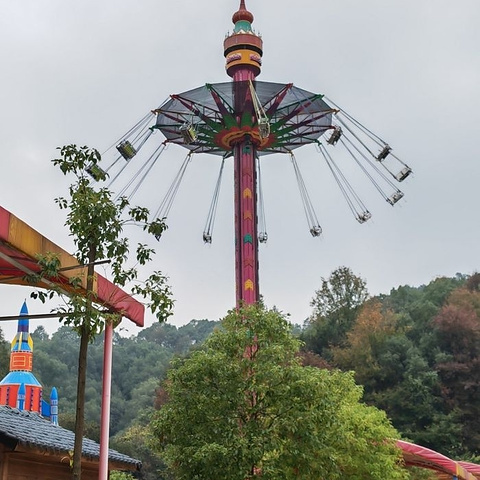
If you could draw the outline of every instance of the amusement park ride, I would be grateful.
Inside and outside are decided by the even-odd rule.
[[[116,190],[122,179],[127,178],[118,195],[131,196],[137,191],[168,144],[177,144],[187,149],[188,153],[159,208],[155,213],[155,218],[167,216],[187,167],[194,154],[207,153],[221,157],[219,174],[203,235],[204,242],[210,244],[224,165],[231,157],[234,165],[235,259],[237,303],[253,304],[259,300],[258,264],[258,245],[267,241],[261,181],[261,157],[271,154],[288,154],[292,162],[310,232],[313,237],[321,236],[322,231],[294,153],[295,149],[308,144],[314,144],[331,172],[356,220],[362,224],[372,218],[370,213],[344,172],[343,163],[334,160],[336,150],[343,149],[350,159],[371,182],[385,200],[393,206],[404,196],[395,183],[401,182],[411,174],[412,169],[394,155],[391,146],[324,95],[309,92],[293,85],[256,81],[261,69],[263,49],[263,40],[252,28],[254,17],[246,8],[245,1],[241,0],[239,10],[232,15],[234,30],[223,40],[227,74],[232,78],[232,82],[209,84],[178,94],[171,95],[170,99],[149,113],[116,143],[117,155],[107,166],[106,162],[86,170],[96,181],[109,179],[109,186]],[[138,153],[157,129],[166,139],[145,159]]]

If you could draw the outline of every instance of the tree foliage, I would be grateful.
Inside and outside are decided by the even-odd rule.
[[[468,275],[457,274],[454,278],[439,277],[426,285],[418,287],[402,286],[392,290],[389,295],[382,295],[366,302],[351,312],[351,319],[341,341],[327,310],[314,309],[311,323],[307,324],[302,336],[307,339],[307,348],[322,346],[318,351],[335,367],[354,371],[356,380],[364,386],[364,401],[386,411],[396,428],[407,438],[452,457],[468,459],[479,455],[480,405],[478,393],[480,389],[480,298],[478,274]],[[326,288],[319,291],[324,299],[329,299]]]
[[[448,303],[442,307],[439,313],[434,319],[433,323],[437,330],[439,345],[441,352],[437,357],[437,368],[441,380],[443,397],[449,410],[455,412],[462,424],[461,435],[462,443],[471,451],[479,453],[480,435],[480,404],[479,399],[480,385],[480,293],[477,289],[463,288],[455,291],[450,295]]]
[[[348,267],[340,267],[332,272],[328,279],[322,278],[320,289],[316,291],[311,304],[313,311],[308,323],[309,328],[303,337],[308,349],[329,359],[331,358],[330,348],[343,344],[356,316],[358,309],[368,297],[368,292],[365,280],[355,275]]]
[[[298,354],[300,343],[291,333],[291,327],[282,314],[259,307],[247,307],[238,312],[230,312],[224,320],[221,329],[215,331],[202,349],[194,352],[186,359],[176,361],[165,385],[169,399],[154,417],[153,430],[163,457],[178,480],[219,478],[242,480],[260,475],[265,479],[366,477],[374,478],[403,478],[403,472],[398,466],[399,453],[392,441],[397,435],[382,412],[360,403],[361,389],[355,385],[351,374],[301,366]]]
[[[114,415],[110,430],[112,435],[116,435],[133,424],[148,410],[154,406],[156,391],[160,382],[165,376],[173,356],[185,356],[193,345],[201,345],[219,322],[204,320],[193,320],[186,325],[178,327],[164,323],[156,323],[139,331],[137,335],[122,338],[115,330],[114,335],[111,408]],[[58,390],[60,407],[60,424],[70,429],[73,424],[71,419],[75,412],[77,355],[79,346],[79,337],[70,327],[62,326],[50,336],[46,334],[45,329],[39,325],[32,333],[34,344],[34,368],[35,374],[43,386],[45,392],[49,392],[54,385]],[[103,353],[103,334],[99,334],[90,344],[88,350],[87,385],[95,394],[86,399],[86,424],[99,424],[100,418]],[[164,336],[161,331],[168,332],[169,344],[159,343],[158,338]],[[6,367],[8,370],[8,356],[6,356]],[[62,421],[62,416],[66,416],[66,422]]]
[[[159,455],[158,452],[151,448],[152,438],[152,434],[148,425],[147,415],[151,416],[150,412],[144,412],[145,421],[139,423],[135,423],[112,439],[112,447],[119,450],[133,458],[141,459],[142,463],[142,480],[156,480],[161,479],[166,480],[171,478],[166,471],[166,466]]]
[[[3,332],[0,327],[0,378],[4,378],[5,374],[6,376],[9,371],[9,367],[10,349],[9,343],[5,340]]]
[[[69,188],[69,198],[61,197],[54,199],[60,209],[67,211],[66,223],[76,247],[75,256],[81,265],[90,265],[94,262],[109,261],[112,282],[122,287],[133,282],[132,292],[145,298],[151,311],[156,314],[158,321],[164,321],[171,315],[173,303],[166,277],[159,271],[154,272],[144,281],[138,283],[138,269],[134,266],[128,266],[130,247],[129,237],[124,234],[125,225],[132,222],[141,225],[143,229],[156,237],[160,237],[167,227],[163,219],[149,220],[149,210],[143,207],[132,207],[125,196],[115,200],[111,191],[106,188],[94,189],[86,172],[96,167],[101,158],[97,150],[71,145],[60,147],[60,157],[52,161],[65,175],[70,174],[77,179]],[[102,330],[105,318],[96,308],[86,314],[88,302],[98,303],[98,298],[94,298],[88,295],[71,295],[63,311],[65,324],[87,331],[90,336],[94,336]],[[138,243],[135,250],[133,264],[144,265],[151,261],[155,252],[145,244]],[[55,276],[53,261],[48,255],[41,260],[45,275],[47,267],[49,276]],[[86,280],[80,275],[71,280],[74,285],[79,285]],[[87,275],[93,275],[92,269]]]
[[[374,299],[364,304],[361,308],[357,317],[353,323],[351,328],[346,334],[346,338],[342,347],[333,347],[332,351],[334,364],[344,370],[355,370],[355,379],[364,386],[382,381],[385,374],[379,363],[379,354],[389,340],[397,332],[397,317],[391,310],[383,310],[380,302]]]
[[[347,267],[340,267],[331,273],[328,279],[322,278],[321,288],[315,292],[315,296],[311,303],[314,308],[313,317],[326,317],[341,312],[349,315],[351,311],[362,305],[364,301],[368,298],[368,293],[365,280],[353,274],[352,270]]]
[[[158,238],[166,228],[163,218],[149,221],[149,211],[142,207],[131,207],[127,198],[121,197],[117,200],[113,199],[112,193],[106,188],[95,189],[90,182],[88,172],[95,170],[101,177],[105,177],[98,165],[101,158],[97,150],[71,145],[60,147],[60,157],[52,161],[65,175],[72,174],[76,180],[70,185],[68,198],[60,197],[55,200],[60,209],[67,211],[66,224],[76,247],[75,256],[80,264],[86,267],[79,275],[71,278],[65,305],[57,310],[66,325],[73,327],[80,337],[78,359],[75,437],[73,460],[73,478],[79,480],[81,475],[82,438],[84,433],[86,386],[86,375],[88,344],[101,332],[107,323],[116,324],[120,319],[118,314],[105,314],[103,306],[94,291],[95,277],[94,265],[99,261],[106,261],[110,263],[110,270],[113,283],[123,287],[129,283],[138,280],[137,268],[127,266],[129,254],[129,238],[122,233],[126,222],[131,221],[142,224],[144,230]],[[156,314],[158,320],[163,321],[171,315],[173,302],[166,279],[161,272],[156,271],[142,283],[135,283],[132,287],[132,293],[139,294],[145,298],[152,313]],[[33,277],[59,278],[61,261],[58,257],[47,252],[39,257],[40,273]],[[135,252],[135,264],[144,265],[150,261],[155,251],[144,244],[138,243]],[[43,301],[47,298],[52,298],[55,294],[64,295],[65,291],[54,287],[48,292],[34,292],[31,296],[38,297]],[[34,281],[39,278],[30,278]]]
[[[131,474],[126,472],[118,471],[112,471],[111,473],[110,471],[109,479],[112,480],[134,480],[135,477]]]

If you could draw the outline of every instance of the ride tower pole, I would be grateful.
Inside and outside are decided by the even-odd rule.
[[[251,83],[261,71],[261,59],[263,52],[263,40],[252,30],[253,15],[246,9],[245,1],[241,0],[239,10],[233,14],[232,20],[235,26],[232,34],[227,36],[224,42],[224,51],[227,73],[233,80],[233,89],[235,117],[242,133],[238,137],[232,145],[234,157],[235,253],[236,297],[237,308],[243,304],[253,304],[259,301],[259,273],[257,221],[257,182],[256,165],[258,128],[255,124],[255,111],[253,105]]]

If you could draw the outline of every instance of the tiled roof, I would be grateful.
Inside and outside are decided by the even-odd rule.
[[[45,449],[51,452],[63,452],[67,453],[73,450],[74,444],[74,432],[66,429],[60,426],[56,426],[36,413],[20,410],[6,406],[0,406],[0,436],[6,436],[26,446]],[[83,457],[99,459],[100,445],[89,439],[83,438]],[[139,468],[142,463],[138,460],[111,449],[109,451],[109,460],[134,465]]]

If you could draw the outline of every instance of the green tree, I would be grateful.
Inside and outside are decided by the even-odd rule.
[[[109,480],[133,480],[136,478],[131,474],[126,472],[118,471],[112,471],[109,476]]]
[[[365,280],[355,275],[348,267],[340,267],[332,272],[328,279],[322,278],[322,283],[320,289],[316,291],[311,304],[313,312],[308,322],[308,327],[302,336],[308,349],[327,358],[327,361],[331,359],[330,347],[342,345],[346,339],[347,332],[351,329],[359,308],[369,296]]]
[[[0,328],[0,378],[4,378],[4,377],[9,371],[9,364],[10,352],[9,343],[5,340],[4,335],[2,330]]]
[[[112,199],[112,193],[106,188],[94,189],[86,172],[96,171],[98,177],[105,179],[105,174],[98,166],[101,156],[97,150],[70,145],[60,148],[60,158],[54,159],[53,163],[66,175],[71,173],[76,179],[69,189],[69,198],[60,197],[55,200],[60,208],[67,211],[66,223],[77,249],[75,255],[80,264],[86,266],[86,278],[79,277],[72,279],[73,292],[60,312],[65,324],[73,327],[80,337],[78,362],[76,416],[75,429],[75,442],[73,460],[73,478],[79,480],[81,476],[82,439],[84,434],[86,377],[88,344],[102,331],[108,321],[115,323],[120,319],[116,316],[102,314],[103,309],[94,293],[94,264],[99,261],[110,261],[113,283],[122,286],[138,280],[137,268],[126,266],[129,255],[129,241],[122,231],[127,221],[143,224],[144,230],[157,237],[161,236],[166,227],[163,219],[148,220],[149,214],[147,209],[140,207],[131,207],[126,197],[116,200]],[[163,273],[156,271],[142,283],[134,283],[132,293],[139,294],[147,299],[149,308],[157,317],[159,321],[163,321],[171,314],[172,304],[170,291]],[[43,276],[58,277],[60,261],[57,257],[47,254],[39,259]],[[144,265],[151,260],[155,251],[144,244],[138,244],[135,253],[135,263]],[[39,296],[43,300],[59,292],[53,290],[47,293],[37,291],[33,296]],[[81,285],[85,286],[86,296],[76,293],[75,289]]]
[[[357,315],[342,344],[330,349],[332,366],[355,371],[355,379],[364,386],[364,401],[385,411],[401,434],[415,442],[456,458],[471,455],[477,451],[479,406],[476,398],[480,383],[477,374],[480,354],[479,335],[480,295],[477,288],[477,276],[468,277],[458,274],[453,278],[437,278],[428,284],[417,288],[404,286],[392,290],[389,295],[382,295],[366,302]],[[328,336],[324,341],[329,342]]]
[[[435,279],[431,282],[424,288],[424,292],[426,299],[430,301],[440,308],[443,305],[452,291],[464,285],[467,279],[464,275],[458,274],[454,278],[445,277],[439,277]]]
[[[378,362],[378,354],[388,338],[396,334],[396,316],[390,311],[383,311],[380,302],[374,299],[365,303],[361,309],[350,330],[346,335],[346,339],[342,346],[332,347],[334,365],[344,370],[355,370],[355,380],[366,387],[374,387],[383,373]]]
[[[138,421],[123,432],[116,435],[112,440],[112,447],[120,450],[124,453],[132,457],[141,459],[142,463],[142,480],[155,480],[171,478],[167,474],[165,465],[161,459],[157,451],[152,448],[152,434],[148,426],[149,417],[148,416],[149,412],[145,412]]]
[[[32,334],[32,337],[34,341],[39,341],[43,342],[48,341],[49,337],[49,336],[45,329],[42,325],[41,325],[36,328]]]
[[[449,299],[449,303],[443,306],[433,323],[436,328],[441,352],[437,357],[437,367],[442,384],[442,393],[449,411],[455,412],[462,426],[461,439],[464,454],[468,452],[478,455],[478,447],[480,440],[479,430],[480,426],[480,403],[478,399],[480,390],[480,315],[480,292],[476,291],[471,292],[466,289],[461,289],[453,292]]]
[[[406,334],[413,329],[404,325],[405,318],[386,307],[390,302],[384,301],[383,305],[377,297],[364,304],[356,318],[351,329],[347,334],[345,343],[341,346],[332,348],[334,366],[339,367],[344,370],[355,370],[355,378],[364,388],[364,401],[386,411],[396,428],[405,436],[427,447],[432,446],[432,442],[438,440],[436,426],[443,418],[440,384],[437,372],[428,363],[422,352]],[[414,300],[414,304],[418,306],[421,302]],[[419,316],[418,323],[425,321]],[[402,293],[408,293],[405,288]],[[410,311],[420,311],[419,308]]]
[[[177,480],[192,479],[212,479],[245,480],[260,476],[266,480],[326,478],[335,479],[345,478],[400,479],[406,475],[399,465],[400,454],[394,443],[397,434],[383,412],[359,402],[363,392],[354,382],[352,374],[301,366],[299,355],[300,341],[291,335],[291,327],[283,315],[274,310],[267,311],[262,306],[251,306],[228,314],[221,327],[211,335],[203,348],[193,352],[189,358],[176,360],[165,384],[169,399],[155,415],[152,426],[158,447]]]

